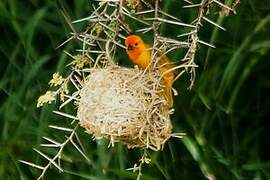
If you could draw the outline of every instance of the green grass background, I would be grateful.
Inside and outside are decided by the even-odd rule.
[[[270,148],[269,144],[270,134],[270,97],[270,0],[261,1],[243,0],[237,8],[237,15],[233,15],[223,18],[212,15],[219,23],[226,27],[227,32],[220,32],[205,22],[200,35],[202,39],[215,44],[218,48],[212,50],[200,45],[196,60],[199,65],[195,87],[190,91],[186,90],[188,79],[183,78],[176,83],[175,87],[181,93],[175,99],[175,107],[176,111],[172,118],[175,132],[186,132],[187,136],[181,140],[177,139],[172,139],[167,142],[163,151],[150,153],[151,164],[143,167],[143,179],[204,179],[211,174],[218,179],[270,179]],[[70,1],[32,0],[23,1],[15,0],[0,0],[0,9],[0,111],[0,179],[33,179],[38,176],[39,171],[20,163],[20,159],[42,164],[47,163],[33,151],[31,147],[38,147],[42,140],[42,136],[48,136],[60,141],[64,141],[64,134],[60,134],[50,130],[47,126],[51,124],[65,125],[70,121],[50,112],[55,108],[53,104],[37,110],[36,105],[37,98],[47,90],[47,83],[54,71],[59,71],[65,74],[66,64],[70,63],[70,58],[63,54],[62,49],[73,53],[76,43],[70,43],[56,51],[55,47],[68,37],[69,29],[59,10],[64,9],[73,20],[84,17],[89,13],[89,1],[83,0]],[[50,169],[44,179],[135,179],[137,174],[124,170],[133,166],[143,152],[138,149],[127,150],[124,145],[118,144],[113,148],[107,149],[108,142],[104,140],[95,142],[80,128],[80,136],[85,147],[87,156],[92,160],[87,163],[71,145],[67,147],[62,155],[65,172],[60,174],[56,169]],[[177,13],[186,21],[190,21],[193,16],[185,10],[180,10],[174,5],[180,2],[176,0],[163,0],[162,7],[168,12]],[[167,35],[179,32],[178,28],[167,29],[163,27],[163,34]],[[123,53],[120,59],[120,64],[128,65],[127,58]],[[176,52],[172,54],[172,59],[176,59],[182,55]],[[52,156],[56,151],[41,149]]]

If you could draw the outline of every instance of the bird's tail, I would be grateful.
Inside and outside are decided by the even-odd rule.
[[[165,88],[164,86],[164,92],[167,100],[168,106],[169,108],[173,107],[173,98],[172,89],[173,79],[169,78],[166,78],[165,76],[164,83]]]

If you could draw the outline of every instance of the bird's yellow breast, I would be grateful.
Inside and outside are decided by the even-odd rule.
[[[151,62],[151,51],[143,44],[141,44],[133,50],[132,51],[128,51],[128,54],[131,61],[135,64],[139,66],[139,68],[144,69],[146,69]]]
[[[133,63],[137,64],[140,68],[145,69],[146,69],[151,62],[150,63],[151,59],[151,55],[150,52],[146,51],[143,51],[139,56],[137,60],[136,58],[136,62]]]

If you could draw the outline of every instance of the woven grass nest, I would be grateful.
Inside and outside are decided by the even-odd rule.
[[[101,138],[105,138],[109,139],[112,145],[116,142],[119,141],[126,143],[129,148],[138,147],[142,147],[149,148],[156,151],[162,149],[164,144],[171,136],[172,125],[169,117],[171,112],[167,105],[166,99],[162,93],[162,86],[160,83],[160,76],[159,72],[146,72],[135,68],[126,68],[115,65],[102,68],[94,68],[90,69],[90,73],[85,79],[80,94],[77,115],[78,116],[80,125],[86,129],[86,132],[92,135],[97,139]]]

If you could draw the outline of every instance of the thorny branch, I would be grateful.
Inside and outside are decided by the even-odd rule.
[[[169,13],[163,11],[160,7],[160,0],[155,0],[154,6],[145,0],[136,0],[138,7],[136,7],[137,12],[131,13],[125,5],[125,0],[99,0],[98,8],[92,3],[93,12],[87,17],[71,22],[68,17],[63,13],[65,19],[72,30],[71,37],[62,43],[59,47],[73,39],[76,39],[82,43],[82,48],[77,50],[82,56],[83,61],[76,62],[71,73],[66,77],[64,82],[55,93],[57,94],[62,91],[67,83],[71,83],[77,91],[70,95],[64,95],[68,99],[60,105],[60,108],[71,102],[76,101],[82,82],[75,74],[80,74],[81,78],[85,78],[85,71],[87,71],[87,67],[84,67],[84,72],[77,68],[78,63],[83,63],[83,67],[86,60],[91,67],[106,66],[106,60],[110,59],[110,63],[115,63],[113,60],[118,47],[125,49],[120,40],[125,39],[125,34],[129,34],[133,31],[126,21],[126,17],[143,25],[143,27],[134,31],[145,33],[152,31],[153,35],[152,60],[155,64],[158,60],[158,54],[160,51],[164,55],[172,51],[179,49],[186,49],[186,53],[180,62],[184,62],[164,74],[168,73],[177,69],[182,69],[176,77],[175,81],[187,71],[190,75],[190,83],[189,90],[193,87],[196,76],[196,70],[197,66],[195,61],[195,57],[199,44],[205,45],[214,49],[215,46],[204,41],[199,38],[198,33],[203,24],[203,20],[224,31],[226,29],[206,17],[208,9],[214,4],[225,10],[235,12],[234,8],[240,0],[236,0],[232,8],[224,4],[217,0],[203,0],[199,3],[195,4],[190,0],[183,0],[189,4],[182,8],[198,9],[198,13],[197,17],[192,23],[184,23],[179,18],[174,16]],[[73,129],[55,126],[49,126],[59,131],[70,132],[69,136],[67,136],[65,141],[61,143],[46,137],[43,138],[50,143],[46,144],[41,144],[41,146],[49,148],[59,148],[56,154],[52,159],[37,149],[33,149],[39,154],[49,162],[44,166],[39,165],[25,161],[20,161],[42,171],[38,179],[42,179],[50,166],[54,165],[60,172],[64,172],[60,164],[61,156],[65,146],[70,143],[78,150],[87,161],[90,161],[85,154],[82,146],[76,132],[78,123]],[[160,28],[162,24],[169,24],[181,27],[186,27],[191,29],[190,31],[179,35],[176,37],[186,37],[186,41],[181,41],[176,38],[173,39],[164,37],[160,34]],[[141,159],[139,165],[135,165],[131,170],[139,172],[137,179],[140,179],[141,175],[142,165],[148,161],[145,148],[144,153]],[[72,24],[88,22],[88,28],[83,32],[77,33]],[[55,111],[53,112],[64,117],[72,119],[72,123],[77,120],[77,117],[63,112]],[[149,9],[143,10],[143,2]],[[79,144],[75,144],[74,136]],[[151,15],[151,17],[144,17],[144,15]]]
[[[133,165],[135,166],[126,170],[130,170],[134,172],[138,172],[137,178],[135,179],[139,180],[140,180],[140,179],[142,176],[142,167],[145,163],[148,164],[151,162],[151,159],[147,158],[147,150],[146,148],[142,149],[144,150],[143,153],[142,157],[140,159],[138,165],[137,163]]]
[[[223,8],[228,9],[226,10],[230,11],[234,10],[232,9],[226,5],[216,0],[201,0],[201,2],[197,4],[194,4],[190,1],[186,1],[189,5],[183,7],[186,8],[198,8],[198,15],[196,19],[190,24],[195,26],[193,28],[189,33],[182,34],[177,37],[186,36],[188,36],[189,42],[190,44],[188,49],[182,61],[186,62],[183,64],[188,66],[184,68],[189,74],[190,72],[190,84],[189,89],[192,89],[193,86],[195,81],[196,75],[196,68],[197,66],[195,62],[195,56],[197,51],[198,45],[199,44],[205,45],[211,48],[215,48],[215,46],[211,44],[199,39],[198,33],[202,25],[202,21],[204,20],[216,27],[217,27],[222,30],[225,30],[225,28],[217,24],[211,20],[206,17],[207,12],[206,10],[211,8],[211,6],[215,3],[222,7]],[[174,79],[176,80],[183,74],[182,72]],[[192,65],[191,67],[189,66]]]
[[[48,162],[45,166],[36,165],[36,164],[25,161],[20,160],[20,162],[21,162],[28,165],[38,169],[41,169],[42,171],[40,175],[37,179],[38,180],[42,179],[50,166],[52,165],[56,167],[60,172],[63,172],[63,170],[60,165],[61,155],[64,149],[68,143],[72,143],[81,154],[85,157],[87,161],[90,161],[80,148],[75,144],[73,139],[76,135],[76,131],[78,126],[78,124],[72,129],[55,126],[50,126],[50,127],[61,131],[70,132],[70,135],[66,137],[66,140],[62,143],[56,142],[56,141],[46,137],[42,137],[50,143],[48,144],[42,144],[40,145],[44,147],[55,148],[59,148],[56,155],[52,158],[50,158],[46,155],[40,151],[36,149],[33,150],[37,152],[37,153],[49,161]]]
[[[158,52],[162,52],[162,55],[164,55],[171,51],[184,48],[187,49],[186,53],[180,61],[184,63],[174,68],[183,70],[176,76],[175,81],[182,75],[187,71],[190,75],[190,83],[189,90],[193,87],[195,81],[196,75],[196,68],[198,67],[195,61],[195,57],[199,43],[200,44],[207,46],[211,48],[215,48],[215,46],[209,43],[204,41],[199,38],[198,33],[200,29],[203,24],[203,20],[220,29],[225,31],[225,28],[217,24],[213,21],[206,17],[208,11],[214,4],[218,5],[221,9],[226,9],[234,12],[233,9],[217,0],[201,0],[201,3],[195,4],[191,1],[185,0],[189,5],[184,6],[183,8],[198,8],[198,13],[197,17],[192,23],[185,23],[181,22],[178,18],[171,15],[162,11],[159,6],[161,1],[156,0],[155,5],[152,9],[138,12],[137,11],[136,15],[149,14],[153,13],[153,18],[139,18],[134,16],[126,10],[129,16],[138,21],[148,26],[137,30],[137,32],[141,32],[146,33],[150,31],[153,31],[152,61],[156,64],[159,59],[157,56]],[[181,34],[176,37],[187,37],[185,42],[182,42],[175,39],[171,39],[164,37],[160,35],[159,29],[162,23],[170,24],[182,27],[188,27],[192,29],[187,33]],[[147,25],[147,21],[152,21],[152,23],[148,24]],[[169,71],[164,73],[171,72]],[[161,17],[161,15],[165,17]]]

